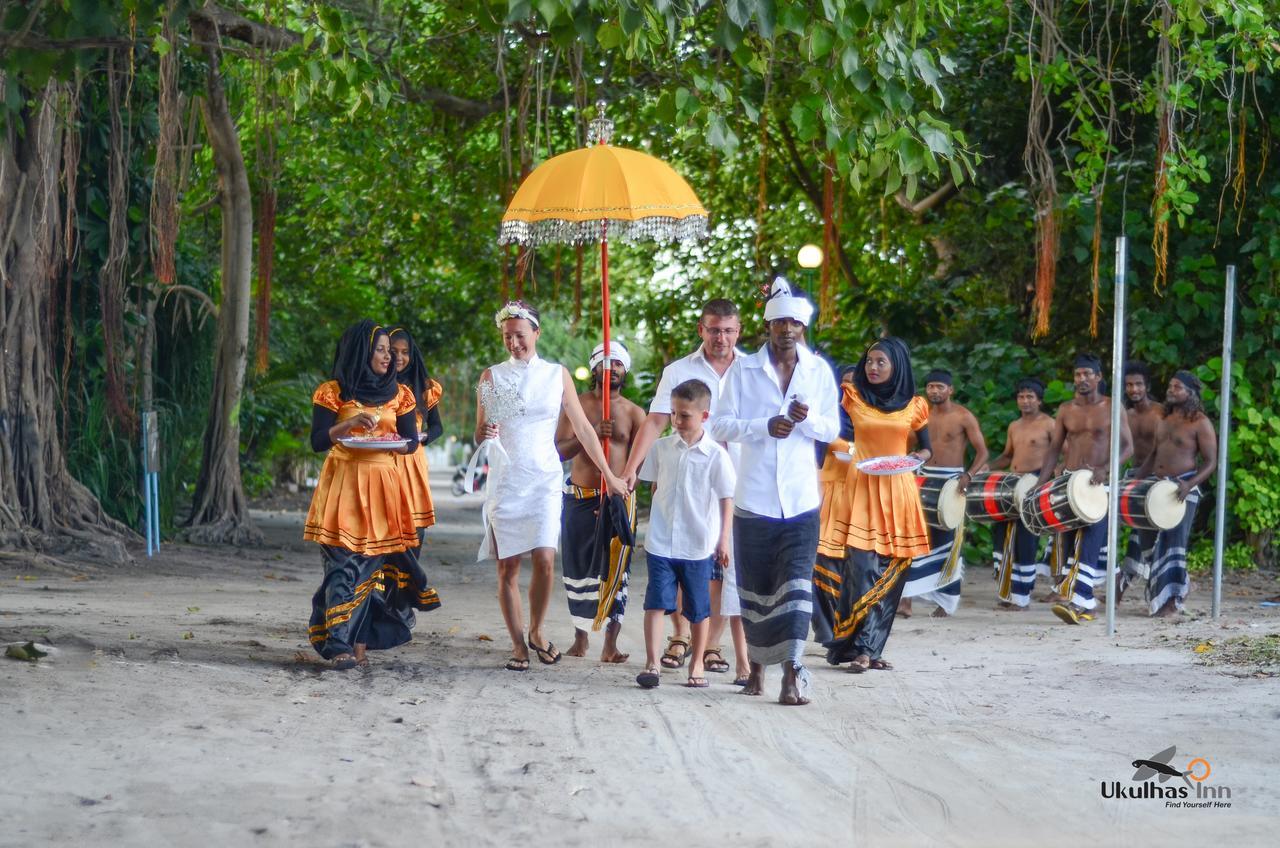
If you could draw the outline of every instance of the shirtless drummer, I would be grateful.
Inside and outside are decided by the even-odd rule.
[[[1059,453],[1063,456],[1064,474],[1083,469],[1092,472],[1092,485],[1101,485],[1108,479],[1110,463],[1110,441],[1111,399],[1101,393],[1102,365],[1098,358],[1089,353],[1076,356],[1073,373],[1075,396],[1061,406],[1057,415],[1053,438],[1045,457],[1037,483],[1041,486],[1053,476]],[[1096,600],[1093,595],[1094,584],[1100,579],[1100,557],[1106,540],[1107,524],[1105,520],[1057,535],[1054,546],[1056,555],[1066,558],[1066,574],[1056,590],[1061,599],[1051,609],[1065,623],[1076,624],[1093,619]],[[1132,439],[1126,416],[1120,416],[1120,450],[1117,462],[1124,463],[1132,454]]]
[[[1042,409],[1045,386],[1039,379],[1025,378],[1017,383],[1015,400],[1021,416],[1008,426],[1004,451],[990,463],[990,471],[1007,470],[1018,474],[1038,474],[1043,467],[1054,436],[1055,420]],[[1018,517],[1011,521],[995,524],[992,528],[994,544],[993,556],[998,586],[998,610],[1021,611],[1028,608],[1038,569],[1048,575],[1048,565],[1038,561],[1039,539]]]
[[[954,389],[952,374],[946,369],[934,369],[925,377],[925,393],[929,403],[929,431],[932,444],[932,456],[920,472],[926,479],[945,480],[957,476],[961,494],[965,491],[975,473],[986,465],[989,454],[978,420],[967,408],[953,400]],[[958,609],[963,578],[963,562],[960,549],[964,538],[956,531],[930,527],[930,552],[913,560],[906,577],[906,585],[897,609],[897,615],[910,618],[914,596],[936,604],[932,617],[949,617]],[[971,448],[974,454],[972,462],[966,468],[964,459]]]
[[[1152,563],[1146,591],[1150,614],[1156,617],[1169,617],[1181,610],[1190,588],[1186,559],[1192,525],[1201,493],[1199,486],[1214,473],[1217,463],[1217,441],[1214,428],[1202,405],[1200,380],[1191,371],[1177,371],[1169,383],[1164,406],[1165,412],[1157,430],[1154,449],[1134,474],[1140,478],[1152,476],[1178,481],[1177,497],[1187,505],[1183,519],[1176,527],[1158,532],[1138,531],[1134,535],[1139,537],[1145,559]],[[1121,575],[1117,593],[1117,604],[1128,582],[1127,575]]]
[[[1126,477],[1131,476],[1147,459],[1154,448],[1157,430],[1164,415],[1164,408],[1152,395],[1152,381],[1150,369],[1146,363],[1135,359],[1126,363],[1124,374],[1124,396],[1126,412],[1134,443],[1133,464]],[[1121,565],[1117,601],[1122,596],[1125,586],[1137,577],[1147,578],[1151,562],[1143,556],[1143,548],[1137,532],[1131,530]]]

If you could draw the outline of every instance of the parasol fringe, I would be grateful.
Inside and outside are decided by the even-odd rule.
[[[655,216],[636,220],[602,219],[586,221],[570,221],[562,219],[550,219],[531,222],[518,220],[503,221],[500,227],[498,242],[502,245],[511,244],[530,245],[599,243],[607,230],[610,241],[646,241],[664,242],[702,239],[708,235],[708,217],[704,215],[693,215],[682,218]]]

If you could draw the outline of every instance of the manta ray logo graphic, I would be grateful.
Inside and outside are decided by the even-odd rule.
[[[1182,779],[1187,787],[1191,787],[1191,780],[1202,781],[1207,778],[1211,770],[1207,762],[1202,758],[1196,758],[1189,763],[1187,769],[1182,771],[1170,765],[1176,750],[1176,746],[1172,746],[1146,759],[1134,759],[1131,764],[1136,770],[1130,780],[1140,783],[1158,774],[1158,782],[1162,784],[1174,777]],[[1203,764],[1203,774],[1192,778],[1192,765]]]
[[[1231,788],[1223,785],[1210,786],[1204,785],[1212,773],[1212,767],[1206,758],[1196,756],[1182,766],[1176,758],[1177,746],[1171,746],[1149,757],[1133,759],[1130,764],[1134,769],[1128,786],[1117,780],[1101,782],[1101,795],[1108,799],[1163,799],[1166,807],[1182,808],[1229,807],[1231,795]]]

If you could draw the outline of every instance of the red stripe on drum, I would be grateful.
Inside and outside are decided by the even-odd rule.
[[[1051,495],[1052,489],[1052,482],[1046,484],[1038,500],[1041,514],[1045,522],[1046,529],[1053,531],[1065,529],[1064,523],[1060,521],[1052,507]]]
[[[987,480],[984,487],[984,491],[983,506],[988,515],[997,520],[1004,517],[1003,513],[999,508],[999,500],[995,496],[999,486],[999,475],[991,475]]]

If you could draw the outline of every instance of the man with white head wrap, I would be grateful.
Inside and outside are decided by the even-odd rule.
[[[764,311],[769,340],[758,352],[745,357],[730,373],[710,428],[715,439],[741,444],[741,461],[734,501],[734,539],[739,595],[751,658],[751,674],[744,693],[762,695],[765,665],[780,663],[784,669],[779,703],[794,705],[809,703],[803,691],[808,676],[801,663],[812,616],[812,573],[819,537],[820,496],[814,442],[831,442],[840,432],[836,384],[830,367],[803,344],[803,333],[812,318],[813,306],[805,297],[794,294],[786,279],[775,279]]]
[[[562,576],[575,633],[573,645],[565,652],[571,656],[586,656],[590,631],[605,628],[605,640],[601,656],[601,662],[624,663],[629,655],[620,652],[616,644],[627,602],[632,546],[612,538],[603,575],[593,555],[597,546],[597,514],[601,508],[600,473],[587,457],[569,421],[562,417],[556,433],[556,446],[562,460],[572,460],[570,482],[564,487],[561,532]],[[617,474],[626,466],[634,441],[646,417],[643,410],[620,394],[631,368],[631,358],[625,344],[615,339],[611,341],[607,368],[603,342],[590,355],[591,388],[579,396],[583,410],[601,440],[609,441],[608,463]],[[637,516],[635,494],[631,493],[625,500],[626,518],[634,537]],[[602,396],[607,384],[610,395],[610,420],[603,420]]]

